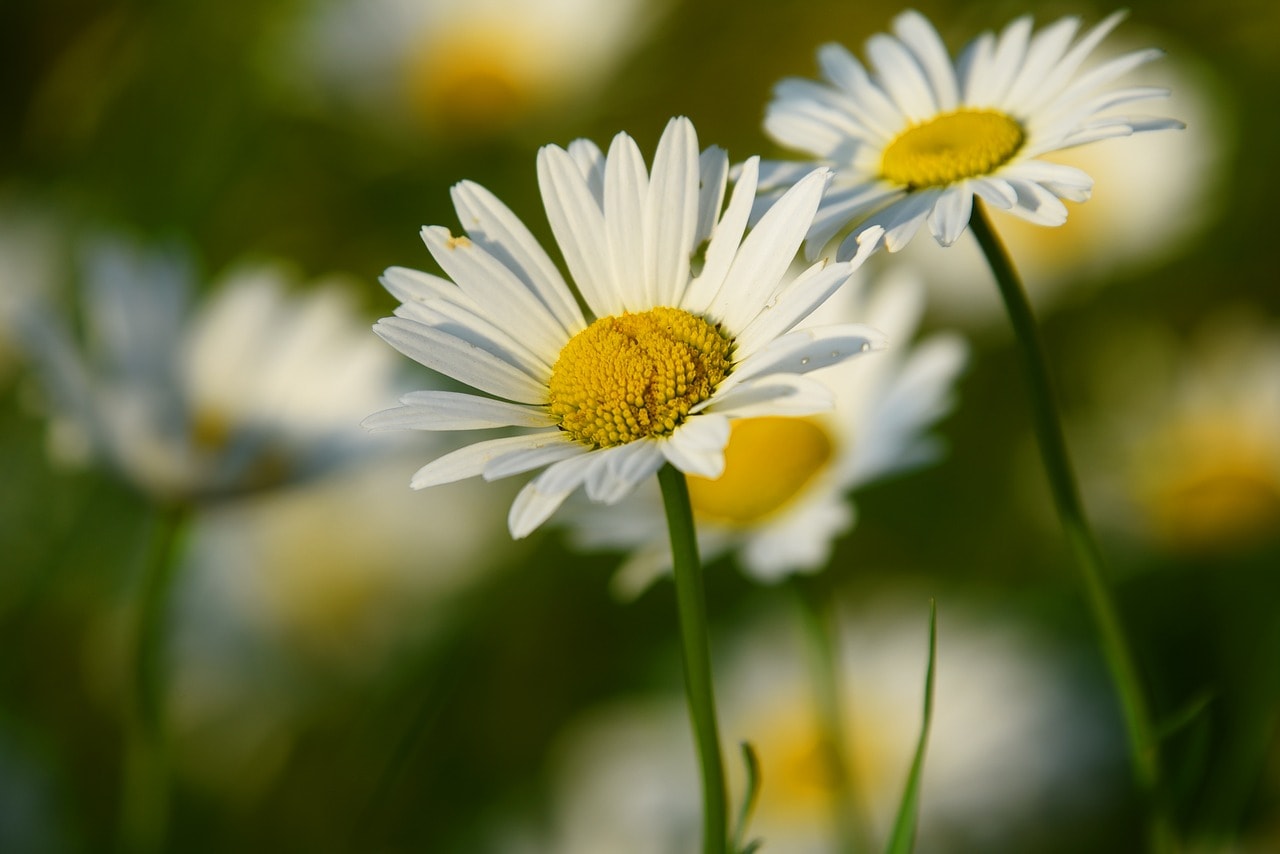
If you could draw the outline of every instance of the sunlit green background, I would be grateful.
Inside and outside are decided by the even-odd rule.
[[[367,321],[391,313],[377,276],[390,264],[431,269],[417,231],[422,224],[456,225],[448,188],[464,177],[499,194],[549,244],[533,169],[537,146],[629,131],[649,156],[669,116],[686,115],[733,158],[779,153],[762,134],[771,85],[788,75],[814,76],[814,48],[833,39],[856,51],[899,7],[814,1],[676,2],[649,6],[627,45],[578,64],[566,80],[527,80],[476,59],[478,47],[447,52],[450,33],[417,42],[456,82],[346,82],[331,45],[308,45],[309,21],[346,6],[346,20],[381,14],[394,3],[8,0],[0,6],[0,221],[53,223],[52,294],[69,305],[75,287],[74,247],[86,234],[121,233],[191,247],[209,284],[231,263],[255,256],[284,259],[308,279],[346,273]],[[167,850],[472,851],[500,848],[503,828],[537,829],[557,809],[556,749],[577,717],[598,703],[649,694],[679,698],[679,665],[672,587],[661,582],[633,603],[613,599],[607,583],[619,556],[571,553],[551,528],[513,545],[502,527],[511,483],[490,485],[491,546],[435,588],[396,580],[388,591],[260,557],[255,571],[279,574],[276,628],[238,635],[190,588],[174,608],[175,638],[222,629],[221,666],[246,674],[237,696],[245,715],[278,704],[269,736],[240,756],[217,739],[234,739],[234,702],[207,732],[189,727],[173,745],[176,769]],[[117,843],[124,679],[110,647],[127,620],[153,519],[147,500],[98,470],[68,470],[50,461],[37,383],[10,335],[0,342],[0,851],[109,851]],[[944,464],[862,491],[857,526],[814,586],[846,601],[869,602],[884,589],[917,605],[922,639],[929,600],[1016,623],[1049,640],[1098,711],[1105,753],[1075,779],[1079,803],[1061,812],[1043,803],[1012,851],[1137,850],[1140,811],[1129,793],[1116,713],[1033,451],[1020,368],[999,320],[936,312],[933,327],[960,326],[975,347],[956,412],[941,424],[950,449]],[[1226,307],[1280,334],[1280,280],[1275,271],[1280,11],[1264,0],[1132,2],[1117,45],[1157,44],[1203,96],[1213,161],[1169,164],[1157,182],[1204,185],[1194,203],[1206,210],[1146,212],[1141,231],[1191,225],[1151,257],[1064,283],[1042,302],[1047,341],[1088,497],[1104,493],[1111,461],[1146,449],[1160,413],[1130,413],[1139,427],[1110,433],[1107,384],[1152,336],[1191,348]],[[1101,499],[1096,509],[1118,594],[1159,718],[1176,724],[1164,744],[1177,822],[1206,851],[1280,848],[1280,481],[1262,469],[1258,523],[1239,535],[1192,543],[1135,532]],[[708,566],[713,646],[719,647],[765,614],[793,615],[788,592],[745,580],[728,560]],[[918,3],[953,48],[1029,9],[1043,22],[1076,13],[1092,24],[1111,7],[1063,2]],[[232,537],[265,507],[218,508],[206,514]],[[2,263],[0,289],[18,289],[25,267]],[[415,589],[414,608],[393,608],[399,584]],[[204,666],[177,643],[174,669]],[[389,52],[344,30],[366,57]],[[388,487],[407,491],[412,455]],[[434,572],[432,549],[403,557]],[[1071,249],[1086,260],[1096,248],[1089,239]],[[450,512],[415,495],[422,513]],[[999,727],[1001,698],[991,698],[992,726]]]

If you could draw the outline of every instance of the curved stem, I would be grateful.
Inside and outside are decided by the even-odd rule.
[[[703,854],[724,854],[727,850],[727,814],[724,769],[720,746],[713,691],[704,588],[691,507],[686,480],[681,472],[667,463],[658,473],[670,533],[684,666],[686,693],[700,764],[703,794]]]
[[[122,847],[129,852],[148,852],[163,849],[168,797],[163,710],[164,676],[165,620],[177,567],[178,545],[189,513],[185,506],[173,505],[161,509],[155,524],[152,544],[143,572],[134,638],[133,662],[134,718],[129,728],[122,799]]]
[[[1137,668],[1116,606],[1103,575],[1103,560],[1087,520],[1069,457],[1039,331],[1029,303],[1006,249],[991,225],[982,204],[975,199],[970,225],[990,266],[1002,296],[1026,368],[1034,427],[1054,502],[1081,576],[1086,598],[1098,632],[1100,645],[1119,699],[1128,737],[1133,772],[1151,813],[1149,842],[1153,851],[1172,850],[1172,830],[1160,807],[1160,767],[1157,740]]]

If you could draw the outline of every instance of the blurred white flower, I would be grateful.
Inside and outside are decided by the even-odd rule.
[[[1280,539],[1280,326],[1245,308],[1214,315],[1188,335],[1162,327],[1135,328],[1129,323],[1110,340],[1099,337],[1095,413],[1081,428],[1084,441],[1080,462],[1083,483],[1099,507],[1099,521],[1166,552],[1190,554],[1216,554],[1249,549]]]
[[[1171,88],[1167,109],[1187,123],[1181,133],[1147,134],[1049,153],[1042,159],[1084,170],[1096,181],[1088,204],[1073,205],[1067,221],[1057,228],[1043,228],[1010,216],[1002,219],[998,228],[1037,310],[1049,310],[1060,303],[1089,296],[1094,285],[1121,274],[1135,274],[1154,267],[1183,251],[1197,234],[1214,221],[1221,209],[1220,198],[1233,144],[1226,104],[1213,71],[1195,60],[1191,49],[1179,44],[1159,65],[1159,78]],[[912,241],[897,257],[876,259],[883,263],[916,265],[929,288],[929,315],[974,326],[1004,321],[1004,310],[986,261],[972,235],[965,234],[949,249],[930,241]],[[1142,68],[1121,78],[1124,84],[1139,85],[1151,77],[1151,71]],[[1144,41],[1167,43],[1167,35],[1147,31]]]
[[[657,20],[665,5],[629,0],[438,0],[317,0],[299,27],[297,50],[302,61],[288,64],[301,70],[305,79],[297,81],[299,89],[311,89],[313,97],[334,99],[360,108],[390,124],[420,126],[432,134],[461,136],[500,131],[595,95]]]
[[[945,606],[939,609],[934,720],[927,753],[921,802],[919,849],[936,852],[1018,850],[1044,828],[1046,815],[1069,822],[1100,795],[1089,775],[1113,760],[1111,720],[1094,708],[1062,653],[1013,623],[979,611]],[[697,777],[687,715],[674,698],[615,705],[592,713],[567,731],[559,750],[550,837],[539,850],[568,854],[606,851],[619,854],[695,851],[699,828]],[[801,854],[838,851],[833,825],[835,796],[803,641],[796,626],[768,621],[755,626],[732,644],[732,653],[717,668],[723,744],[751,741],[761,763],[761,790],[749,837],[764,839],[764,850]],[[855,795],[875,840],[887,839],[919,735],[927,654],[927,602],[879,597],[842,615],[840,652],[843,710]],[[734,750],[725,756],[736,800],[743,788],[742,762]]]
[[[1067,16],[1034,32],[1031,15],[1020,16],[998,33],[982,32],[954,60],[931,22],[910,9],[894,18],[892,34],[877,34],[866,42],[870,71],[841,44],[826,44],[817,52],[824,82],[790,79],[779,82],[765,119],[765,130],[777,143],[808,154],[837,173],[806,242],[806,254],[815,258],[829,241],[853,227],[838,249],[838,257],[851,256],[862,242],[883,243],[890,253],[902,250],[925,225],[939,245],[951,246],[967,229],[975,200],[1040,226],[1059,226],[1068,219],[1063,200],[1081,202],[1089,199],[1094,179],[1081,169],[1048,161],[1043,155],[1105,139],[1182,126],[1179,121],[1114,111],[1169,94],[1163,87],[1116,85],[1125,73],[1163,55],[1159,49],[1140,49],[1088,67],[1089,56],[1125,16],[1119,11],[1076,38],[1082,20]],[[762,166],[762,190],[786,186],[814,163],[775,162]]]
[[[884,333],[890,346],[858,361],[824,368],[810,374],[831,391],[836,407],[804,418],[769,416],[741,419],[732,423],[724,474],[715,480],[692,476],[688,480],[702,554],[706,560],[733,551],[744,569],[756,579],[772,583],[794,572],[817,572],[827,563],[834,541],[853,526],[856,512],[847,494],[879,479],[936,461],[943,452],[942,442],[927,433],[952,407],[954,384],[968,357],[965,342],[953,334],[935,334],[913,345],[925,297],[921,283],[910,275],[890,275],[869,289],[862,279],[849,283],[800,326],[825,325],[859,319]],[[563,518],[578,546],[591,549],[606,548],[633,552],[614,581],[621,595],[636,595],[672,564],[660,496],[650,483],[629,499],[623,512],[607,515],[586,502],[575,502]]]
[[[188,305],[195,280],[188,259],[174,252],[149,252],[114,241],[100,241],[86,254],[80,313],[81,342],[65,318],[48,307],[24,314],[20,333],[45,381],[55,450],[80,461],[90,458],[107,465],[160,501],[186,501],[223,496],[278,485],[326,469],[353,452],[378,447],[358,426],[361,415],[394,390],[395,361],[372,338],[341,287],[331,282],[291,297],[283,271],[268,267],[243,268],[228,274],[205,303],[194,310]]]

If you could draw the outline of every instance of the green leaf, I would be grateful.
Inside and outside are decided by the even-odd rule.
[[[886,850],[890,854],[911,854],[914,848],[921,786],[926,748],[932,718],[936,651],[936,601],[930,600],[929,649],[921,730],[910,772],[899,808],[892,835]]]
[[[755,840],[748,843],[745,839],[751,816],[754,811],[758,797],[761,778],[757,754],[749,742],[743,741],[740,745],[746,770],[746,788],[736,823],[733,840],[733,850],[742,854],[750,854],[758,849],[762,844],[762,840]]]

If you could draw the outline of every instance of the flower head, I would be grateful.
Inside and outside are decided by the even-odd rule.
[[[829,176],[819,169],[788,190],[744,238],[757,183],[757,160],[748,160],[722,213],[729,161],[723,151],[713,147],[699,155],[694,127],[687,119],[673,119],[662,134],[650,173],[632,137],[619,133],[606,156],[590,141],[542,148],[538,157],[539,184],[553,233],[589,314],[584,314],[555,265],[521,222],[494,196],[470,181],[455,185],[453,199],[466,236],[433,226],[422,230],[429,251],[451,280],[400,268],[390,268],[382,281],[403,304],[374,330],[402,353],[482,393],[412,392],[396,407],[366,418],[367,427],[457,430],[515,427],[529,432],[488,439],[447,454],[419,470],[411,482],[415,489],[478,475],[490,480],[547,467],[517,497],[508,520],[513,537],[525,537],[581,485],[592,501],[614,504],[667,461],[688,474],[719,477],[732,419],[769,414],[806,414],[832,405],[826,388],[803,374],[880,346],[881,335],[857,324],[793,331],[794,327],[846,281],[867,252],[850,263],[819,262],[783,286],[785,274],[811,220]]]
[[[394,388],[394,361],[359,334],[359,320],[343,290],[331,284],[295,298],[286,292],[286,276],[276,267],[244,267],[230,274],[198,310],[190,310],[195,277],[186,254],[141,249],[116,240],[102,240],[88,250],[82,302],[84,341],[76,340],[64,318],[39,306],[24,314],[22,336],[44,378],[50,405],[54,444],[74,457],[88,457],[108,465],[142,490],[161,500],[191,501],[247,492],[290,482],[330,466],[367,443],[356,428],[357,413]]]
[[[966,360],[966,346],[958,336],[938,333],[914,345],[910,344],[923,310],[924,288],[916,278],[899,276],[882,282],[874,290],[852,282],[815,312],[805,323],[828,323],[858,316],[885,333],[893,347],[857,362],[821,369],[812,376],[836,392],[834,409],[804,417],[765,415],[737,420],[732,424],[723,474],[718,478],[690,477],[690,498],[698,525],[699,550],[707,559],[732,551],[748,574],[760,581],[773,582],[793,573],[818,571],[828,562],[834,541],[853,526],[856,514],[847,494],[879,479],[935,461],[942,449],[927,430],[951,408],[955,381]],[[578,503],[564,517],[581,547],[622,549],[632,552],[614,581],[620,595],[634,595],[672,565],[670,551],[663,536],[664,520],[656,489],[645,489],[629,499],[620,520],[605,522],[599,509]]]
[[[884,241],[890,252],[903,248],[925,223],[939,244],[950,245],[965,231],[975,198],[1039,225],[1062,225],[1068,214],[1061,200],[1080,202],[1089,199],[1093,180],[1080,169],[1039,159],[1045,153],[1143,131],[1182,127],[1174,120],[1114,114],[1113,108],[1169,94],[1167,90],[1146,86],[1110,86],[1119,76],[1161,55],[1155,48],[1130,52],[1078,74],[1084,61],[1124,15],[1116,12],[1072,44],[1081,21],[1069,16],[1033,34],[1030,16],[1017,18],[998,35],[983,32],[953,62],[934,27],[919,12],[907,11],[894,20],[894,35],[878,34],[867,42],[871,73],[841,45],[827,44],[817,54],[825,82],[791,79],[780,82],[767,112],[764,129],[780,144],[809,153],[837,174],[806,243],[811,257],[850,223],[858,226],[839,248],[841,258],[852,253],[856,243]],[[812,164],[772,163],[762,168],[761,188],[784,186]]]

